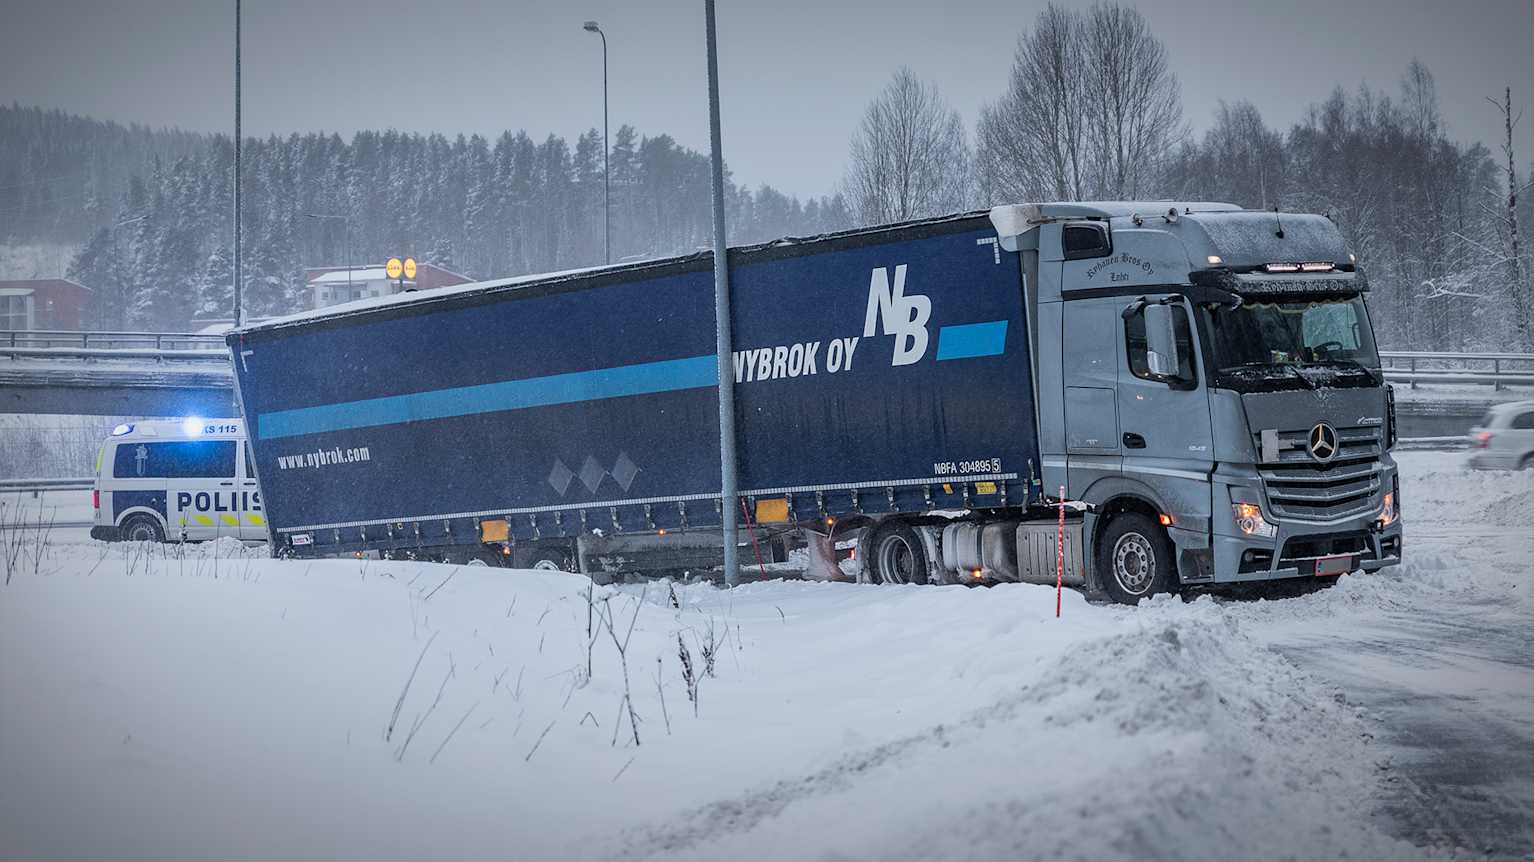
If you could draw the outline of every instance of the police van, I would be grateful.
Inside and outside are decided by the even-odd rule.
[[[207,420],[195,417],[180,420],[139,422],[118,425],[99,449],[93,490],[94,522],[91,537],[109,541],[206,541],[226,536],[251,541],[267,540],[266,521],[242,422],[234,419]]]

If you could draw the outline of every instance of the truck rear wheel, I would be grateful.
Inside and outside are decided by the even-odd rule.
[[[1166,534],[1149,516],[1136,512],[1126,512],[1113,517],[1101,534],[1096,553],[1097,571],[1105,589],[1116,602],[1132,605],[1149,596],[1172,591],[1177,579],[1174,549]]]
[[[865,563],[869,568],[870,582],[887,584],[928,583],[928,570],[925,548],[920,538],[913,529],[900,522],[889,522],[877,528],[870,539]]]

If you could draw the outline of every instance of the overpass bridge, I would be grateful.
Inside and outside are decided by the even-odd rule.
[[[0,413],[53,414],[120,416],[180,416],[233,417],[239,415],[234,402],[232,373],[222,335],[211,334],[124,332],[0,331]]]
[[[229,356],[221,335],[137,332],[0,331],[0,413],[65,414],[115,416],[236,416]],[[1494,402],[1534,397],[1534,353],[1381,352],[1386,378],[1396,387],[1401,437],[1432,437],[1462,435]]]

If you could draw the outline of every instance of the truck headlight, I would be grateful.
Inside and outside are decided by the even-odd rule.
[[[1382,508],[1380,518],[1381,526],[1388,526],[1394,523],[1398,516],[1398,513],[1395,502],[1395,493],[1391,492],[1384,495]]]
[[[1267,538],[1273,538],[1276,534],[1276,527],[1266,522],[1258,505],[1249,503],[1232,503],[1236,526],[1246,535]]]

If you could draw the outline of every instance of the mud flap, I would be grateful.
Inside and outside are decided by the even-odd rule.
[[[1104,587],[1102,583],[1096,562],[1096,525],[1100,516],[1089,510],[1083,517],[1082,528],[1082,556],[1085,572],[1085,583],[1081,591],[1090,604],[1112,604],[1113,600]]]
[[[803,530],[802,535],[806,543],[808,554],[808,564],[804,576],[807,580],[826,581],[844,581],[851,580],[842,571],[837,563],[834,543],[830,536],[807,530]]]

